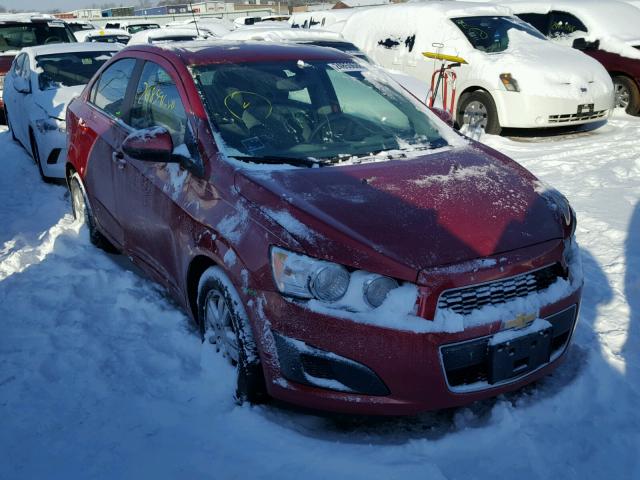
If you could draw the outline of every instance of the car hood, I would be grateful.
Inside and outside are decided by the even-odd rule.
[[[65,117],[65,111],[67,106],[75,97],[79,96],[84,88],[84,84],[78,86],[64,87],[40,91],[34,96],[34,102],[46,112],[48,116],[57,118],[63,120]]]
[[[509,73],[518,83],[522,94],[549,97],[573,98],[577,99],[612,92],[612,82],[606,70],[599,62],[577,50],[548,40],[538,39],[518,30],[509,30],[509,48],[503,52],[494,54],[484,54],[484,61],[477,61],[474,66],[474,58],[470,59],[471,68],[482,70],[476,73],[482,78],[493,78],[497,89],[504,90],[499,78],[502,73]]]
[[[534,176],[516,163],[485,147],[470,146],[465,148],[449,149],[410,160],[396,160],[355,165],[305,169],[301,168],[265,172],[251,169],[241,169],[236,172],[235,184],[241,195],[258,206],[293,236],[310,255],[319,256],[353,266],[352,254],[369,259],[380,255],[414,271],[472,260],[522,248],[563,236],[563,227],[553,208],[538,192],[539,183]]]

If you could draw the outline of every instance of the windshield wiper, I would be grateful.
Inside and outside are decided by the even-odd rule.
[[[312,167],[316,166],[321,167],[327,165],[327,162],[311,157],[293,157],[269,155],[261,156],[237,155],[233,155],[230,157],[240,160],[254,163],[277,164],[287,164],[295,166],[305,166]]]

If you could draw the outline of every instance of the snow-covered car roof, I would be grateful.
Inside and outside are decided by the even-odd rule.
[[[116,51],[122,49],[123,45],[116,43],[81,42],[77,43],[60,43],[22,48],[22,51],[28,53],[33,57],[41,55],[50,55],[62,53],[87,52],[102,51]]]
[[[166,28],[152,29],[146,30],[133,34],[130,39],[128,45],[145,44],[166,41],[180,41],[202,39],[208,38],[204,35],[198,34],[195,28]]]
[[[295,28],[256,28],[251,29],[247,28],[235,30],[224,37],[225,39],[242,40],[261,40],[272,41],[307,42],[323,40],[330,41],[345,41],[343,35],[337,32],[322,30],[294,29]]]
[[[96,29],[94,30],[82,30],[75,32],[76,39],[80,42],[87,42],[89,38],[99,37],[103,36],[112,37],[125,37],[130,38],[131,36],[127,31],[120,29]]]
[[[404,8],[417,9],[433,14],[437,13],[446,18],[481,16],[508,16],[513,15],[512,10],[506,5],[510,5],[509,0],[506,1],[504,5],[496,3],[468,1],[417,1],[411,1],[404,4],[384,5],[365,10],[392,8]],[[353,9],[357,12],[363,11],[366,9]]]
[[[165,28],[175,29],[175,28],[196,30],[197,25],[197,29],[210,35],[210,36],[221,37],[227,34],[231,31],[235,29],[235,25],[231,22],[223,19],[209,18],[203,18],[196,21],[192,20],[187,21],[173,22],[166,24]]]
[[[0,15],[0,22],[20,22],[43,21],[56,21],[64,23],[64,21],[53,16],[48,14],[43,14],[35,12],[30,13],[1,14]]]
[[[557,0],[547,1],[515,0],[502,0],[515,13],[539,13],[543,14],[556,10],[574,14],[583,22],[589,31],[589,35],[593,37],[614,37],[626,42],[640,42],[640,9],[627,2],[616,0]],[[640,1],[636,2],[640,5]]]

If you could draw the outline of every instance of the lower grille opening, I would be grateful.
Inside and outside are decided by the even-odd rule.
[[[59,156],[61,152],[61,149],[57,148],[52,150],[48,158],[47,159],[47,164],[56,164],[58,161]]]
[[[453,390],[465,391],[471,385],[479,384],[479,388],[487,388],[491,384],[491,356],[489,344],[491,337],[486,337],[441,347],[442,361],[448,384]],[[553,358],[565,349],[571,335],[576,318],[577,306],[574,306],[544,319],[552,325],[551,333],[549,357]],[[529,357],[516,360],[513,364],[512,375],[507,381],[514,380],[518,377],[527,373],[533,369],[534,365],[529,365]],[[536,345],[536,341],[532,340],[532,345]]]

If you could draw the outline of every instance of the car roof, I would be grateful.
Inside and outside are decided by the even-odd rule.
[[[237,62],[241,63],[250,62],[258,62],[302,60],[322,60],[342,62],[347,61],[353,61],[352,56],[341,52],[335,49],[302,44],[288,43],[240,41],[210,40],[194,40],[196,41],[177,42],[158,44],[144,44],[136,45],[126,48],[122,53],[138,51],[158,54],[168,59],[178,60],[186,65],[198,65]]]
[[[120,29],[100,28],[101,29],[81,30],[74,33],[79,42],[80,38],[85,39],[88,37],[101,36],[122,36],[131,37],[131,34],[124,30]]]
[[[0,14],[0,23],[30,23],[45,22],[54,21],[62,23],[66,23],[62,20],[54,17],[52,15],[36,13],[27,13],[5,14]]]
[[[331,31],[316,29],[280,28],[275,28],[271,28],[239,29],[232,32],[223,38],[239,40],[249,40],[253,39],[257,40],[284,41],[290,41],[294,42],[299,41],[346,41],[340,33]]]
[[[365,15],[369,12],[386,10],[391,11],[405,11],[409,10],[412,14],[416,14],[420,13],[428,15],[440,14],[442,17],[449,18],[463,17],[486,16],[509,16],[514,15],[508,6],[510,2],[505,2],[505,6],[494,3],[480,3],[471,1],[467,2],[463,1],[413,1],[408,3],[384,5],[368,8],[356,8],[354,12],[353,16]],[[322,12],[312,12],[321,16]]]
[[[122,45],[115,43],[85,42],[77,42],[75,43],[60,43],[23,48],[22,51],[30,54],[33,56],[53,54],[64,53],[82,52],[103,51],[118,51],[122,49]]]
[[[198,37],[198,31],[194,28],[176,28],[163,27],[156,29],[149,29],[138,32],[132,35],[128,45],[134,45],[140,43],[152,43],[153,40],[160,41],[167,38],[184,37],[188,37],[192,39]]]

